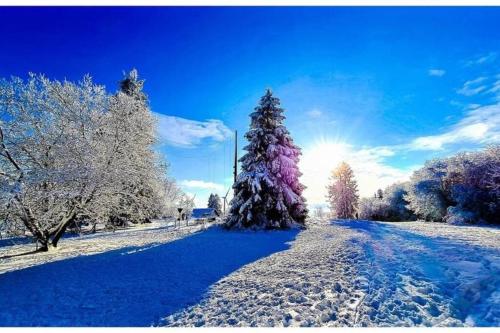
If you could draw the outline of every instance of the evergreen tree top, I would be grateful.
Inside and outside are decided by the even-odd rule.
[[[254,112],[250,114],[251,120],[250,128],[259,128],[274,129],[279,126],[281,126],[282,122],[285,118],[283,115],[284,109],[280,107],[280,102],[279,98],[273,96],[272,90],[268,88],[265,93],[260,99],[258,106],[254,108]]]
[[[128,95],[136,98],[140,100],[145,100],[146,96],[142,90],[144,85],[145,80],[140,80],[139,77],[138,72],[134,67],[129,73],[124,73],[124,77],[120,83],[120,91]]]

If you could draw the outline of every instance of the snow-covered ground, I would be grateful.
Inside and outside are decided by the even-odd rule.
[[[0,275],[0,325],[127,326],[368,326],[500,326],[500,228],[459,227],[417,222],[405,223],[381,223],[361,221],[338,221],[333,223],[314,223],[305,231],[294,230],[269,232],[230,232],[214,227],[200,233],[194,228],[186,229],[183,236],[166,235],[172,232],[161,228],[130,231],[95,237],[110,237],[93,242],[113,243],[113,237],[122,238],[116,244],[93,255],[77,256],[88,252],[89,244],[69,253],[70,258],[63,260],[63,249],[54,255],[60,256],[23,265],[24,259],[11,263],[5,271],[17,269]],[[70,248],[85,240],[65,239],[63,244]]]
[[[10,240],[5,238],[0,245],[0,274],[10,271],[38,265],[59,260],[66,259],[83,255],[90,255],[133,246],[139,247],[160,244],[176,239],[181,238],[188,234],[203,229],[203,225],[194,225],[191,221],[191,225],[184,225],[175,227],[173,222],[157,220],[152,223],[144,224],[130,227],[126,229],[120,229],[113,232],[102,232],[80,236],[76,236],[69,234],[60,241],[58,250],[51,252],[36,252],[36,243],[30,242],[29,238]]]

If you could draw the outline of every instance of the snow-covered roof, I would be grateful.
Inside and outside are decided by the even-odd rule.
[[[214,208],[194,208],[192,213],[192,217],[195,218],[212,217],[216,217],[217,215]]]

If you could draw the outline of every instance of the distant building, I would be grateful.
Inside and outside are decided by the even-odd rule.
[[[206,219],[209,221],[215,221],[215,220],[218,216],[214,208],[194,208],[190,217],[196,220],[201,220]]]

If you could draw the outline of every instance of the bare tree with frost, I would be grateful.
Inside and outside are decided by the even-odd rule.
[[[103,130],[105,122],[108,99],[103,87],[94,85],[88,76],[78,83],[51,81],[42,76],[31,75],[27,82],[15,77],[10,81],[3,80],[0,85],[1,130],[0,141],[1,175],[8,184],[7,190],[2,192],[3,200],[8,218],[21,221],[29,231],[40,243],[43,249],[55,247],[68,226],[72,222],[81,214],[97,216],[105,214],[104,210],[115,203],[109,193],[114,190],[113,183],[116,176],[112,171],[116,158],[113,148],[100,144],[107,134]]]
[[[41,75],[31,75],[27,81],[16,78],[0,81],[0,211],[3,220],[17,227],[21,224],[41,245],[41,249],[48,250],[57,246],[60,239],[69,226],[79,220],[103,223],[124,212],[129,220],[141,221],[163,214],[167,209],[167,202],[179,189],[174,187],[166,193],[171,181],[166,176],[166,167],[162,165],[151,147],[155,141],[154,120],[149,109],[145,95],[133,96],[122,92],[110,97],[103,87],[94,84],[88,75],[79,83],[52,81]],[[132,88],[126,91],[139,91]]]

